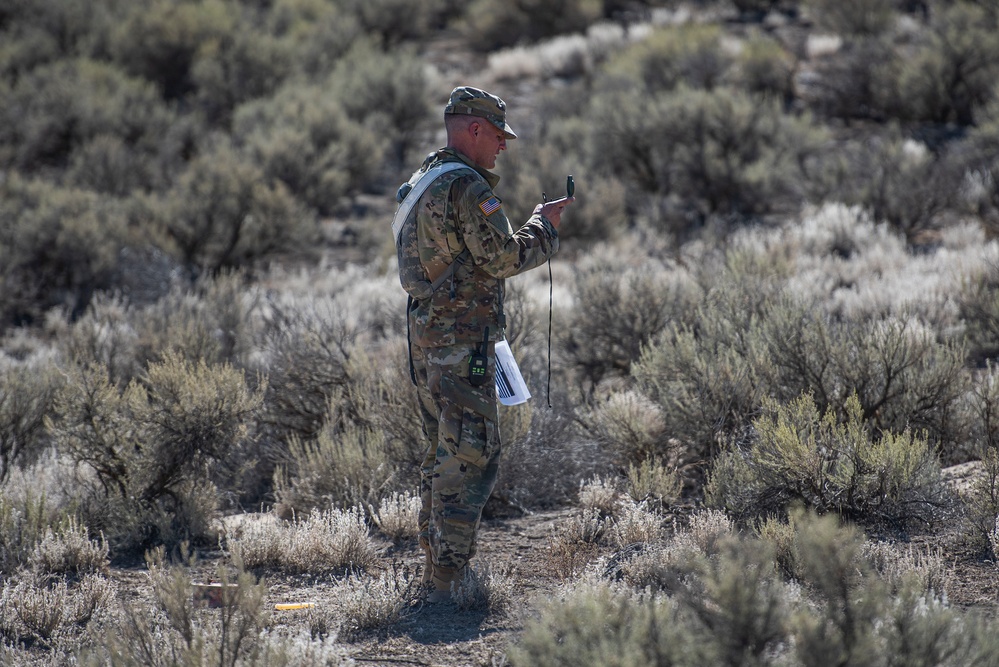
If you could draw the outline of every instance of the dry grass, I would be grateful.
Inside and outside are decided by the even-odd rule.
[[[371,566],[376,558],[363,512],[357,507],[347,510],[331,509],[324,512],[315,511],[305,520],[294,520],[288,524],[264,521],[244,527],[240,533],[230,535],[228,545],[231,555],[249,569],[262,568],[275,568],[294,573],[322,573],[346,570],[361,571]]]

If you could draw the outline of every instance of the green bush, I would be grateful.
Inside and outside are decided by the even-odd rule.
[[[271,184],[254,164],[228,146],[223,144],[206,151],[191,162],[187,169],[164,195],[151,198],[146,203],[165,246],[185,264],[214,274],[223,269],[247,265],[279,254],[300,253],[312,248],[317,236],[317,228],[312,214],[301,206],[282,183]]]
[[[36,321],[50,308],[62,306],[74,315],[82,314],[95,291],[110,286],[120,250],[127,241],[126,218],[120,206],[86,191],[55,186],[41,181],[24,179],[16,174],[9,174],[0,183],[0,219],[5,220],[0,231],[0,327]]]
[[[796,64],[794,57],[775,39],[762,34],[753,34],[744,44],[736,57],[733,66],[732,84],[740,87],[752,93],[772,96],[788,105],[794,98],[794,79]]]
[[[339,61],[324,87],[325,94],[338,99],[350,119],[370,131],[375,131],[386,142],[389,155],[395,158],[399,167],[406,164],[409,151],[423,138],[427,121],[432,117],[425,69],[411,50],[401,48],[391,52],[380,51],[366,40],[357,41]],[[413,11],[403,11],[403,15],[413,16]]]
[[[896,17],[894,0],[807,0],[806,4],[809,9],[813,10],[820,26],[835,33],[850,36],[860,35],[867,36],[877,36],[885,32],[892,24]]]
[[[34,364],[0,366],[0,484],[8,477],[12,467],[28,462],[38,455],[45,443],[44,430],[44,418],[50,412],[61,378],[53,364]]]
[[[711,90],[722,83],[725,74],[731,65],[731,58],[720,48],[721,30],[715,25],[686,24],[675,27],[658,28],[650,35],[611,58],[604,68],[604,86],[617,89],[627,82],[631,85],[639,84],[647,93],[658,93],[670,91],[682,86],[697,89]]]
[[[601,254],[588,262],[582,262],[576,267],[570,285],[574,306],[558,340],[562,355],[575,370],[591,393],[603,379],[629,376],[632,365],[639,357],[643,348],[671,323],[684,321],[694,308],[696,289],[685,276],[656,261],[649,260],[624,268],[619,258]]]
[[[822,416],[811,396],[804,395],[784,406],[770,400],[764,402],[762,415],[753,421],[754,430],[748,446],[734,446],[722,455],[713,466],[705,497],[711,506],[723,508],[744,519],[785,512],[792,503],[799,502],[821,513],[832,512],[858,522],[904,530],[913,525],[926,526],[941,518],[947,503],[938,460],[926,440],[909,432],[871,434],[858,399],[852,396],[847,402],[845,418],[841,421],[831,409]]]
[[[470,48],[482,52],[488,52],[522,43],[530,43],[559,34],[583,31],[601,15],[601,3],[596,0],[513,0],[509,2],[498,3],[487,0],[475,0],[464,9],[464,15],[458,22],[458,28]]]
[[[207,541],[212,537],[209,523],[219,504],[218,492],[211,481],[228,455],[247,436],[251,418],[260,405],[262,395],[249,391],[241,373],[230,367],[191,363],[169,354],[162,363],[151,364],[142,378],[121,389],[113,385],[102,367],[77,368],[59,397],[50,430],[57,445],[76,462],[95,472],[98,486],[78,490],[85,525],[104,532],[116,556],[128,556],[132,550],[159,543],[176,544],[183,540]]]
[[[198,51],[189,71],[190,83],[194,88],[193,96],[199,109],[203,111],[209,122],[224,128],[229,127],[234,109],[244,102],[272,94],[294,70],[292,44],[257,30],[246,22],[224,37],[208,41]]]
[[[807,119],[783,114],[777,101],[755,98],[744,93],[721,88],[712,92],[680,88],[672,93],[643,97],[623,106],[617,96],[604,95],[596,98],[588,114],[593,132],[589,160],[644,191],[663,197],[666,214],[662,223],[681,233],[713,216],[754,217],[800,203],[804,193],[802,182],[808,162],[817,155],[824,134]]]
[[[113,37],[112,52],[116,61],[131,73],[155,84],[165,100],[177,100],[196,90],[192,70],[200,51],[232,37],[237,29],[238,13],[232,3],[221,0],[209,0],[203,2],[155,0],[140,6],[133,6],[128,14],[118,25]]]
[[[971,126],[975,121],[979,110],[995,96],[994,83],[999,72],[999,35],[996,30],[999,25],[994,15],[990,17],[985,9],[966,2],[957,2],[943,7],[933,14],[929,30],[912,55],[902,60],[898,83],[900,96],[906,105],[909,119],[939,123],[956,123],[963,126]]]
[[[868,210],[876,222],[886,222],[904,234],[909,241],[918,242],[921,236],[946,224],[948,215],[956,208],[961,176],[959,169],[947,156],[933,155],[923,144],[901,136],[896,126],[892,126],[856,146],[847,146],[844,152],[850,161],[849,170],[837,188],[839,197],[848,204],[858,204]]]
[[[882,121],[892,104],[907,101],[897,95],[899,61],[889,42],[876,37],[859,37],[846,43],[838,53],[820,60],[816,63],[814,75],[803,80],[799,94],[812,110],[824,116],[851,119],[867,119]]]
[[[0,165],[34,171],[47,166],[66,167],[74,152],[99,136],[115,137],[142,154],[153,155],[159,150],[158,144],[172,120],[172,115],[148,82],[128,76],[111,64],[80,59],[55,62],[35,69],[21,77],[0,100]]]
[[[258,164],[268,178],[282,181],[294,195],[325,214],[335,210],[343,198],[357,193],[369,184],[380,170],[387,142],[380,129],[355,122],[349,116],[339,92],[324,86],[294,85],[283,88],[271,98],[246,103],[237,108],[233,122],[233,140]]]

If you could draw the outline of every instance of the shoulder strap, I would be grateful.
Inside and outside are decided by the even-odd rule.
[[[464,169],[477,174],[471,167],[460,162],[450,161],[439,163],[422,174],[400,205],[393,220],[392,227],[394,239],[398,243],[404,222],[423,194],[437,178],[449,172],[459,169]]]

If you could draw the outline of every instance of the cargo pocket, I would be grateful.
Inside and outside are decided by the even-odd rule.
[[[457,417],[460,410],[460,424],[453,425],[457,438],[456,457],[480,468],[484,468],[501,447],[497,423],[495,402],[490,402],[485,398],[483,390],[496,391],[490,382],[482,388],[475,388],[462,379],[449,374],[441,377],[441,396],[455,408],[453,414]]]

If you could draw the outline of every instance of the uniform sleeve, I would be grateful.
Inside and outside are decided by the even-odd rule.
[[[457,218],[464,241],[477,267],[496,278],[507,278],[541,265],[558,250],[558,232],[549,221],[540,215],[534,215],[519,229],[515,232],[504,211],[501,200],[495,195],[487,184],[479,180],[461,178],[456,185]]]

